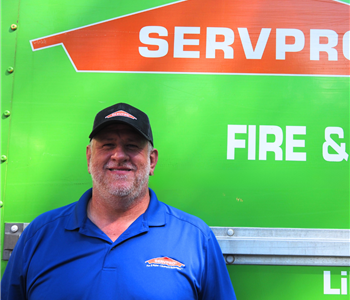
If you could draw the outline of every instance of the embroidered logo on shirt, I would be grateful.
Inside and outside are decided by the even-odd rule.
[[[111,114],[110,114],[104,118],[109,118],[119,116],[121,116],[129,118],[136,120],[137,120],[137,118],[130,114],[122,110],[120,110],[115,112]]]
[[[168,257],[159,257],[155,258],[145,261],[147,267],[161,267],[173,269],[178,269],[180,270],[184,268],[185,266],[185,264],[181,263],[178,261]]]

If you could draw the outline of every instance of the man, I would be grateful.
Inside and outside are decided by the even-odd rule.
[[[148,177],[153,174],[158,158],[158,151],[153,148],[153,137],[148,117],[145,113],[127,104],[120,103],[100,111],[96,116],[90,137],[91,141],[86,150],[88,169],[93,181],[93,188],[84,193],[78,202],[40,215],[23,232],[12,254],[2,280],[2,300],[31,299],[67,299],[71,300],[94,299],[146,299],[155,300],[176,299],[204,299],[227,300],[236,299],[220,249],[215,237],[207,225],[201,220],[158,201],[154,192],[148,188]]]

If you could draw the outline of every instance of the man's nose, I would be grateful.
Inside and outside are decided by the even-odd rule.
[[[127,152],[125,148],[121,145],[120,145],[115,148],[113,153],[111,157],[112,159],[120,161],[120,160],[124,161],[128,159],[129,157]]]

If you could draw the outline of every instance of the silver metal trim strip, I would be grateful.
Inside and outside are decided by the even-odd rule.
[[[315,266],[350,266],[350,230],[344,229],[316,229],[294,228],[260,228],[238,227],[211,227],[218,241],[226,260],[226,264],[269,265],[292,265]]]
[[[316,229],[294,228],[262,228],[240,227],[211,227],[211,228],[217,239],[225,258],[227,264],[252,265],[278,265],[311,266],[350,266],[350,230],[346,229]],[[22,232],[29,223],[5,223],[5,234],[3,260],[8,260],[15,244]]]

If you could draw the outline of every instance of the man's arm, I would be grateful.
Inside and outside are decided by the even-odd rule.
[[[11,255],[3,276],[1,282],[1,300],[23,300],[27,299],[26,293],[25,280],[23,272],[23,261],[24,257],[23,253],[24,243],[25,238],[22,234],[15,247]]]
[[[236,300],[236,298],[232,285],[222,253],[219,245],[212,231],[210,237],[208,241],[206,257],[206,264],[202,279],[203,281],[201,297],[200,299],[205,300]]]

